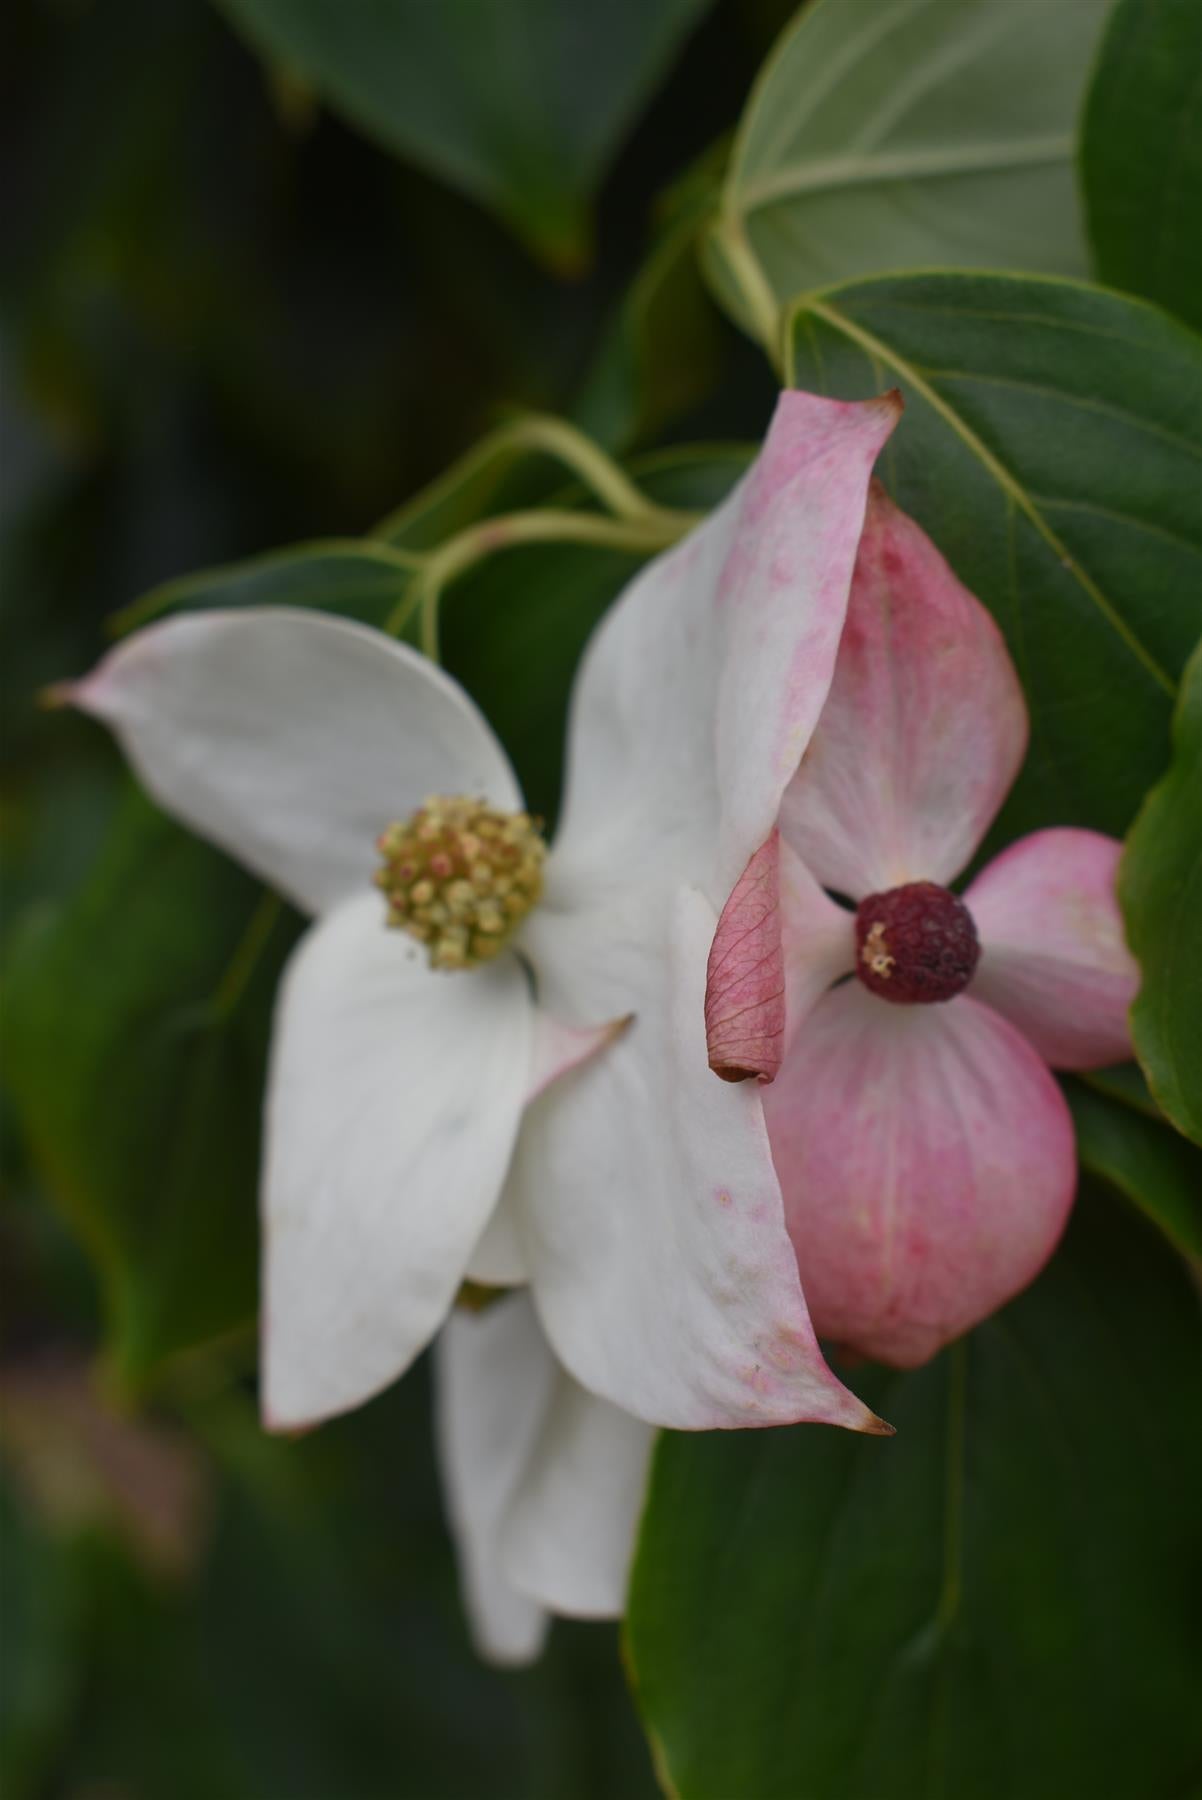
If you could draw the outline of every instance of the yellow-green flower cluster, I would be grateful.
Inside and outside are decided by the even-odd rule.
[[[526,813],[501,813],[480,800],[464,796],[430,796],[408,821],[390,824],[377,841],[384,862],[375,879],[388,898],[388,922],[426,944],[431,966],[448,970],[469,968],[494,958],[541,896],[546,847],[536,822]]]

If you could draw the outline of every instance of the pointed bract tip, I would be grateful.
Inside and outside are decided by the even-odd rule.
[[[900,388],[895,387],[888,390],[879,397],[879,404],[888,411],[896,418],[901,416],[905,409],[905,403],[904,396]]]
[[[68,679],[49,684],[37,690],[35,696],[36,704],[40,710],[51,711],[63,710],[78,704],[82,682]]]
[[[308,1422],[284,1421],[274,1414],[264,1402],[260,1404],[260,1422],[264,1432],[274,1437],[286,1440],[299,1439],[310,1434],[323,1421],[319,1419]]]
[[[862,1434],[889,1437],[896,1435],[896,1428],[872,1413],[866,1411],[865,1422],[858,1427]]]
[[[623,1037],[633,1024],[637,1014],[632,1011],[614,1019],[607,1029],[604,1040],[605,1044],[611,1044]]]
[[[750,1080],[754,1080],[762,1085],[769,1085],[775,1078],[775,1071],[746,1067],[711,1059],[709,1063],[710,1069],[719,1079],[729,1083],[735,1084]]]

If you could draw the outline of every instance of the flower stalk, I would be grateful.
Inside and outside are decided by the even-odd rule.
[[[535,543],[569,542],[652,555],[672,545],[702,521],[702,514],[665,508],[647,498],[606,451],[569,422],[549,415],[532,414],[509,423],[496,437],[497,448],[553,456],[575,475],[606,510],[605,516],[560,507],[517,511],[474,523],[416,559],[417,571],[385,625],[387,634],[398,637],[418,613],[420,647],[433,661],[439,661],[438,616],[443,589],[482,559],[502,549]]]
[[[741,217],[736,213],[724,213],[714,228],[714,242],[726,266],[726,271],[746,309],[752,332],[763,348],[776,374],[783,380],[785,371],[785,356],[783,340],[783,313],[766,273],[749,240]]]
[[[615,518],[563,509],[539,509],[502,515],[465,528],[424,557],[414,578],[384,627],[389,636],[398,636],[418,612],[420,649],[434,661],[439,661],[438,618],[443,589],[477,563],[500,550],[536,543],[570,542],[651,556],[672,545],[700,523],[702,515],[662,508],[646,502],[642,513]]]

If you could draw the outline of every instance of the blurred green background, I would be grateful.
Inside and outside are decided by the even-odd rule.
[[[616,306],[652,239],[654,196],[731,125],[788,6],[750,0],[695,6],[599,186],[592,246],[571,276],[558,273],[474,202],[332,119],[292,72],[269,72],[205,0],[26,0],[4,10],[3,33],[3,785],[0,791],[6,948],[15,952],[79,889],[124,802],[120,762],[104,733],[77,718],[38,711],[40,686],[88,667],[105,643],[105,618],[163,579],[298,539],[360,533],[429,480],[513,406],[571,412],[579,405]],[[0,1363],[3,1565],[0,1779],[6,1800],[391,1800],[504,1795],[636,1798],[656,1790],[608,1627],[559,1626],[539,1668],[505,1675],[479,1665],[467,1643],[434,1473],[424,1368],[361,1413],[299,1443],[266,1440],[255,1423],[250,1332],[172,1367],[136,1416],[96,1359],[104,1244],[84,1255],[88,1209],[44,1142],[34,1150],[5,1106]],[[679,421],[693,435],[757,435],[773,389],[762,360],[715,319],[725,372],[700,413]],[[104,931],[63,981],[43,1082],[53,1090],[106,955]],[[135,857],[113,871],[113,916],[154,915],[156,889]],[[133,1054],[104,1107],[152,1111],[159,1099],[145,1062]],[[231,1228],[242,1244],[253,1231],[253,1202],[240,1187]],[[125,798],[124,830],[154,833],[145,808]],[[258,1047],[248,1054],[243,1110],[255,1113]],[[224,903],[198,886],[198,906]]]

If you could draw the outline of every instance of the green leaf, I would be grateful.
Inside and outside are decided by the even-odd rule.
[[[589,498],[575,483],[565,490],[565,463],[537,436],[541,420],[521,418],[490,433],[434,482],[391,512],[366,539],[316,540],[192,574],[160,585],[117,614],[110,622],[113,631],[122,635],[172,611],[259,606],[314,608],[386,629],[400,616],[422,555],[478,521],[539,502],[578,507]],[[704,447],[673,452],[648,464],[653,484],[673,481],[672,471],[710,465],[714,457]],[[703,479],[699,506],[710,504],[708,496],[722,488]],[[663,502],[689,509],[694,504],[687,481],[681,499]],[[725,451],[717,452],[729,472],[733,466]]]
[[[423,1372],[414,1371],[380,1400],[296,1442],[271,1441],[226,1397],[207,1410],[200,1427],[225,1473],[219,1529],[200,1587],[193,1651],[208,1671],[209,1732],[230,1749],[255,1800],[559,1800],[649,1800],[654,1791],[647,1753],[621,1681],[614,1637],[595,1625],[558,1627],[548,1656],[534,1669],[502,1674],[480,1662],[468,1645],[435,1466]],[[148,1800],[175,1800],[166,1785],[146,1790]]]
[[[860,1439],[822,1428],[664,1437],[657,1456],[628,1605],[628,1646],[637,1694],[671,1792],[683,1800],[930,1800],[934,1795],[979,1800],[1183,1800],[1202,1774],[1202,1716],[1196,1704],[1202,1649],[1191,1582],[1202,1506],[1202,1441],[1191,1425],[1202,1407],[1197,1299],[1182,1269],[1153,1233],[1098,1194],[1081,1201],[1066,1249],[1028,1293],[928,1367],[908,1375],[855,1369],[848,1378],[898,1430],[895,1440]]]
[[[598,441],[619,452],[653,437],[703,399],[712,388],[721,365],[725,327],[703,283],[699,252],[701,235],[714,213],[717,178],[729,148],[722,142],[709,151],[662,200],[666,220],[654,248],[629,289],[604,338],[573,413],[578,424]]]
[[[251,606],[280,606],[312,608],[382,626],[404,598],[416,563],[385,543],[355,540],[328,540],[294,546],[168,582],[155,589],[113,618],[113,628],[124,634],[168,612]]]
[[[479,519],[532,502],[563,483],[563,463],[523,435],[522,421],[492,431],[438,478],[386,517],[368,538],[316,540],[168,581],[142,597],[114,617],[111,628],[121,634],[172,611],[257,606],[314,608],[384,628],[402,608],[420,555]]]
[[[591,232],[587,204],[610,160],[710,0],[612,0],[602,12],[545,0],[370,0],[222,0],[223,8],[261,51],[302,74],[324,98],[387,148],[416,162],[498,214],[550,264],[571,271],[587,259]]]
[[[1120,836],[1166,760],[1175,683],[1197,636],[1202,592],[1202,516],[1197,503],[1202,453],[1202,342],[1153,308],[1081,284],[988,274],[932,273],[854,283],[801,301],[790,322],[791,378],[796,386],[851,399],[900,386],[907,410],[879,465],[883,479],[999,621],[1020,674],[1031,714],[1031,747],[1024,770],[1000,821],[997,842],[1045,824],[1078,824]]]
[[[1066,1080],[1065,1087],[1073,1115],[1081,1167],[1108,1181],[1149,1218],[1182,1253],[1202,1258],[1202,1154],[1167,1124],[1158,1123],[1079,1080]]]
[[[1180,1130],[1202,1144],[1202,642],[1190,660],[1183,682],[1174,733],[1174,755],[1168,773],[1148,798],[1133,828],[1120,870],[1119,889],[1129,940],[1142,968],[1143,984],[1131,1013],[1136,1050],[1157,1103]]]
[[[104,1283],[107,1358],[119,1383],[138,1388],[154,1374],[165,1358],[248,1323],[254,1315],[259,1122],[271,994],[296,927],[255,881],[158,814],[131,785],[92,873],[70,902],[29,921],[13,951],[7,1017],[9,1074],[20,1118],[50,1190],[91,1252]]]
[[[1076,116],[1094,40],[1106,11],[1101,0],[897,0],[820,0],[803,8],[761,73],[738,132],[709,261],[719,297],[747,323],[746,278],[733,280],[728,256],[749,253],[766,288],[766,311],[807,289],[876,271],[936,264],[1011,267],[1074,275],[1087,267],[1073,168]]]
[[[1098,1092],[1158,1122],[1165,1123],[1165,1116],[1155,1102],[1137,1062],[1130,1061],[1126,1063],[1083,1072],[1079,1078]]]
[[[0,1672],[0,1775],[6,1800],[32,1800],[46,1791],[46,1771],[65,1733],[80,1673],[76,1641],[78,1605],[70,1557],[50,1538],[13,1482],[8,1469],[0,1463],[0,1540],[3,1544],[4,1580],[5,1651]]]
[[[714,378],[720,357],[720,323],[701,279],[695,222],[687,221],[677,226],[656,248],[631,287],[594,363],[576,410],[580,425],[601,442],[620,449],[654,435],[704,397]]]
[[[1099,274],[1108,282],[1156,301],[1202,329],[1202,49],[1202,7],[1197,0],[1121,0],[1108,24],[1083,117],[1081,160],[1088,224]]]

